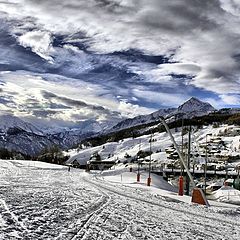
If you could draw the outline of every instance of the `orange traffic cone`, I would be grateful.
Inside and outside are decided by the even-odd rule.
[[[206,197],[203,192],[202,189],[196,187],[196,188],[193,189],[192,198],[192,202],[195,203],[203,205],[210,206],[206,198]]]

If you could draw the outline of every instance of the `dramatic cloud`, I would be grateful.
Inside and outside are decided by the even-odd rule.
[[[230,105],[234,105],[239,106],[240,100],[240,96],[238,95],[220,95],[221,98],[224,103]]]
[[[49,99],[57,106],[71,108],[59,111],[58,115],[53,112],[53,107],[43,110],[34,110],[36,115],[53,116],[72,118],[71,109],[84,108],[86,116],[82,113],[77,114],[78,118],[82,114],[83,119],[90,117],[91,113],[86,113],[87,109],[91,109],[95,119],[100,107],[104,107],[104,118],[112,114],[108,111],[118,111],[124,116],[132,116],[152,111],[165,106],[175,106],[189,97],[195,96],[204,100],[208,99],[216,106],[239,106],[240,87],[240,32],[239,28],[240,20],[240,2],[236,0],[213,0],[209,1],[189,0],[87,0],[70,0],[66,1],[54,0],[10,0],[0,2],[1,15],[0,22],[0,45],[2,50],[0,54],[0,70],[10,71],[23,70],[34,78],[41,77],[45,84],[41,89],[56,96],[45,98],[36,83],[19,81],[14,73],[9,74],[0,104],[5,108],[14,102],[20,111],[27,101],[26,89],[31,88],[33,97],[43,104],[45,99]],[[12,95],[6,88],[10,89],[9,84],[13,84],[17,95]],[[28,109],[40,103],[31,102],[28,98]],[[81,93],[77,93],[76,89],[81,89]]]
[[[181,103],[187,100],[190,97],[187,95],[182,94],[166,93],[161,93],[153,91],[137,90],[136,91],[135,89],[134,94],[140,98],[147,99],[154,103],[158,103],[165,107],[175,107],[181,105],[178,103]]]
[[[55,82],[51,81],[51,79],[46,80],[44,79],[45,75],[41,76],[33,76],[26,72],[16,72],[18,73],[3,72],[0,76],[4,81],[0,95],[0,104],[3,103],[5,107],[0,110],[12,110],[15,115],[27,117],[35,116],[39,118],[57,119],[72,122],[84,121],[90,119],[95,119],[100,122],[104,122],[108,120],[121,119],[120,114],[114,110],[119,108],[121,104],[111,99],[107,98],[108,96],[99,98],[98,96],[104,93],[98,86],[74,80],[78,82],[70,82],[75,79],[64,79],[55,75]],[[128,115],[128,111],[123,109],[121,113],[126,116]]]
[[[25,47],[29,47],[33,50],[32,51],[36,53],[41,57],[47,60],[51,60],[53,59],[49,56],[48,56],[51,51],[53,51],[51,44],[52,40],[51,41],[51,36],[48,32],[36,31],[30,31],[32,32],[28,32],[22,35],[18,38],[20,44]]]

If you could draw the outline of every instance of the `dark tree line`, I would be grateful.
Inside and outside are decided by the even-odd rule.
[[[152,134],[158,132],[162,132],[166,131],[164,126],[161,123],[160,118],[159,121],[151,122],[153,123],[143,124],[139,125],[118,131],[99,136],[86,139],[80,143],[83,144],[93,146],[93,147],[105,144],[107,142],[117,142],[129,137],[135,138],[143,135]],[[212,113],[208,115],[197,117],[190,119],[184,119],[183,124],[184,127],[193,126],[201,128],[204,125],[215,124],[233,124],[240,125],[240,114],[230,114],[215,112],[217,113]],[[178,119],[168,124],[171,129],[178,128],[182,128],[182,119]],[[158,124],[158,127],[152,128],[149,130],[144,130],[151,127]]]
[[[12,159],[17,159],[22,160],[20,159],[26,160],[30,160],[31,158],[31,156],[24,154],[23,154],[19,152],[9,150],[5,148],[0,148],[0,159],[5,159],[3,160]]]
[[[0,148],[0,159],[6,160],[10,159],[25,160],[34,160],[46,162],[51,163],[60,164],[64,164],[69,157],[70,156],[64,156],[61,150],[58,146],[54,145],[55,146],[47,147],[37,156],[31,156],[14,151],[9,150],[5,148]]]
[[[70,156],[64,156],[62,150],[56,145],[54,145],[50,147],[46,147],[36,158],[36,160],[50,163],[59,164],[64,164],[69,157]]]

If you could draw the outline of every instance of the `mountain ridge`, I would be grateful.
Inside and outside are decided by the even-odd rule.
[[[127,119],[124,120],[118,123],[109,130],[110,131],[116,131],[135,126],[142,124],[147,124],[155,121],[159,121],[160,117],[164,117],[168,119],[171,118],[175,119],[182,118],[191,118],[197,116],[201,116],[217,110],[210,104],[206,102],[204,102],[194,97],[192,97],[186,101],[177,108],[171,108],[161,109],[150,114],[146,115],[141,115],[133,118]]]
[[[206,102],[204,102],[194,97],[192,97],[186,101],[176,109],[178,110],[176,111],[181,112],[189,112],[196,111],[196,110],[200,112],[211,112],[216,110],[210,103]]]
[[[8,115],[7,117],[0,116],[0,120],[5,118],[5,120],[0,122],[0,148],[5,148],[12,151],[16,151],[33,156],[38,154],[45,148],[56,145],[63,149],[69,149],[77,145],[82,141],[90,137],[102,136],[102,135],[123,130],[140,125],[149,124],[153,124],[159,122],[161,115],[170,123],[182,118],[191,118],[198,116],[208,115],[209,113],[220,112],[221,114],[231,114],[233,112],[240,112],[234,109],[224,109],[223,113],[221,113],[221,110],[217,111],[210,103],[203,102],[196,98],[190,98],[177,108],[168,108],[159,110],[147,115],[141,115],[134,118],[126,119],[113,126],[111,122],[109,122],[110,126],[105,125],[105,129],[101,129],[97,125],[95,129],[87,125],[95,122],[89,121],[79,126],[86,127],[85,132],[82,128],[67,129],[57,132],[49,132],[43,131],[32,124],[22,120],[17,117]]]

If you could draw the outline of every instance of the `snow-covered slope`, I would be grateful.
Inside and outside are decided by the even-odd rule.
[[[240,113],[240,108],[222,108],[224,109],[220,109],[218,112],[218,113],[223,114],[236,114]]]
[[[105,144],[91,148],[87,148],[79,150],[75,149],[67,153],[71,156],[68,162],[72,163],[75,159],[81,164],[85,164],[90,158],[92,154],[98,152],[102,160],[117,161],[117,160],[121,162],[129,161],[136,156],[139,150],[145,151],[149,151],[150,145],[149,141],[150,139],[150,135],[144,135],[137,138],[129,138],[122,140],[118,142],[109,142]],[[157,133],[153,135],[154,142],[152,142],[151,146],[153,154],[152,155],[152,160],[158,160],[162,161],[166,160],[167,156],[164,150],[171,145],[171,142],[167,134],[168,133]],[[179,132],[174,134],[179,144],[181,141],[181,133]],[[127,155],[130,156],[128,159],[126,157]]]
[[[240,205],[240,191],[228,186],[223,186],[218,190],[213,192],[212,197],[212,199],[222,202],[231,203],[235,204]]]
[[[240,143],[239,127],[232,125],[223,125],[216,127],[209,125],[199,129],[196,128],[192,133],[192,153],[195,155],[200,155],[194,160],[200,163],[205,161],[205,150],[206,134],[213,134],[208,137],[209,159],[216,159],[228,156],[239,156]],[[102,145],[94,147],[90,147],[82,149],[74,149],[66,153],[71,156],[67,162],[72,163],[76,159],[81,165],[85,164],[96,151],[101,157],[102,160],[110,161],[129,162],[133,159],[136,159],[139,150],[146,152],[150,150],[150,145],[149,141],[151,137],[150,135],[144,135],[137,138],[128,138],[121,140],[118,142],[108,142]],[[164,150],[167,148],[171,148],[172,143],[169,136],[166,132],[152,134],[152,138],[151,149],[153,153],[151,157],[152,161],[156,164],[160,164],[165,162],[169,162],[168,153]],[[175,132],[173,129],[172,132],[177,143],[181,146],[181,131]],[[186,133],[184,137],[184,143],[186,143],[188,138]],[[235,165],[240,162],[240,158],[233,164]],[[149,157],[145,158],[149,160]]]

